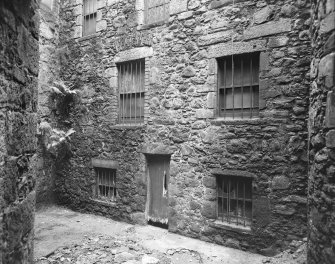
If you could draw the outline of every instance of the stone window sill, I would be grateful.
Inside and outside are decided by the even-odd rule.
[[[244,226],[237,225],[224,222],[217,220],[214,222],[210,223],[210,227],[222,229],[236,232],[241,233],[250,234],[251,232],[251,227],[249,226],[244,227]]]
[[[218,117],[210,121],[213,125],[230,124],[259,124],[264,123],[267,121],[264,119],[262,119],[258,117],[250,119],[236,119],[228,118]]]
[[[149,24],[141,25],[140,24],[137,28],[137,30],[144,30],[152,28],[163,25],[169,21],[167,18],[166,20],[164,20],[157,22]]]
[[[96,32],[90,35],[84,36],[83,36],[77,39],[78,42],[79,40],[79,42],[88,40],[98,37],[100,35],[99,32]]]
[[[117,203],[115,202],[108,202],[101,200],[100,200],[96,198],[91,198],[90,201],[92,201],[92,202],[107,206],[112,207],[116,207],[117,205]]]
[[[274,123],[286,123],[286,119],[281,118],[269,117],[260,117],[249,119],[230,119],[219,117],[210,120],[211,124],[215,126],[228,125],[249,125],[260,125],[265,124],[263,125]]]
[[[126,129],[132,130],[141,129],[145,127],[145,124],[141,124],[135,125],[137,124],[127,125],[123,125],[117,124],[119,125],[115,125],[110,128],[114,129],[123,130],[128,130]]]

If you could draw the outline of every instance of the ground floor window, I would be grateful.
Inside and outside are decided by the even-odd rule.
[[[116,170],[114,169],[100,168],[95,168],[96,175],[96,179],[97,185],[96,183],[97,192],[96,190],[97,198],[100,199],[107,201],[112,202],[116,201],[117,192],[116,185]]]
[[[252,182],[251,178],[243,177],[236,177],[217,175],[217,217],[220,221],[232,224],[243,226],[251,226],[252,218]]]

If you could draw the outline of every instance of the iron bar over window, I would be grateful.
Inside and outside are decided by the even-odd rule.
[[[92,34],[96,32],[96,28],[97,10],[97,0],[83,0],[83,36],[91,35]]]
[[[139,60],[118,64],[118,76],[119,98],[119,124],[138,124],[144,122],[144,95],[145,73],[145,63],[144,58],[143,60]]]
[[[97,197],[100,199],[113,202],[116,201],[116,170],[104,168],[95,168],[97,179]]]
[[[251,178],[241,177],[237,177],[217,176],[217,216],[220,221],[232,224],[244,226],[251,226],[252,216],[252,182]]]
[[[145,23],[147,24],[151,24],[160,22],[165,20],[169,18],[169,1],[171,0],[145,0]]]
[[[218,59],[218,98],[219,116],[226,118],[248,119],[259,116],[259,53],[249,54],[235,55]]]

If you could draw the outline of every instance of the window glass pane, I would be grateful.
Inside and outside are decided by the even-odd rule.
[[[230,88],[228,89],[224,89],[226,90],[225,93],[225,108],[228,109],[233,109],[233,96],[232,89]]]
[[[259,107],[259,88],[258,86],[254,86],[253,89],[253,107]]]

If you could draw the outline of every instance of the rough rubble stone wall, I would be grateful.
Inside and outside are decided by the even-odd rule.
[[[51,103],[52,105],[51,94],[51,87],[55,81],[59,81],[60,63],[63,58],[63,51],[58,49],[59,43],[59,0],[55,0],[53,1],[42,1],[40,7],[40,35],[39,44],[40,50],[39,73],[39,95],[38,106],[39,122],[47,122],[54,127],[58,127],[53,117]],[[37,195],[36,199],[37,205],[41,205],[55,201],[54,194],[55,162],[54,158],[50,154],[41,144],[39,144],[38,151],[38,155],[37,170],[39,174],[37,178]]]
[[[318,1],[313,1],[312,10],[312,25],[311,29],[313,52],[313,60],[311,64],[311,70],[312,84],[310,90],[309,133],[309,147],[310,151],[309,156],[310,163],[309,172],[309,211],[308,209],[309,224],[308,263],[334,263],[335,257],[335,212],[334,210],[335,202],[335,94],[334,76],[335,52],[335,3],[331,0],[320,0]]]
[[[81,110],[71,117],[76,133],[69,162],[57,171],[57,194],[61,201],[73,207],[126,220],[143,217],[146,199],[146,162],[143,148],[157,154],[155,149],[172,151],[169,190],[169,231],[229,246],[272,254],[278,249],[285,247],[292,241],[306,236],[307,190],[307,131],[308,93],[310,85],[309,67],[311,59],[309,28],[310,22],[310,3],[304,0],[266,1],[228,1],[191,0],[170,1],[170,18],[162,23],[149,26],[143,24],[143,1],[98,0],[97,21],[97,34],[81,38],[82,1],[62,1],[60,46],[68,50],[68,60],[62,64],[61,77],[81,92]],[[260,52],[260,75],[261,109],[259,118],[251,120],[223,120],[216,117],[216,58],[233,54],[255,52]],[[227,230],[216,222],[216,182],[213,170],[250,173],[254,175],[253,186],[254,221],[250,232]],[[145,106],[145,126],[128,128],[117,125],[117,107],[118,95],[116,62],[145,57],[146,69]],[[96,179],[90,161],[94,157],[118,162],[117,185],[119,190],[117,202],[113,204],[102,203],[93,198]]]
[[[35,153],[36,149],[37,93],[37,82],[39,53],[38,55],[39,18],[37,10],[38,6],[38,0],[25,1],[9,0],[0,2],[0,263],[33,263],[33,236],[35,197],[35,173],[33,165],[36,161]]]

